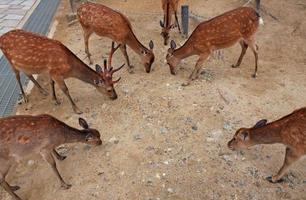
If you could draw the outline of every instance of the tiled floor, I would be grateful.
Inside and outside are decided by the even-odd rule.
[[[35,2],[39,0],[0,0],[0,35],[1,35],[17,27],[25,16],[35,3]]]

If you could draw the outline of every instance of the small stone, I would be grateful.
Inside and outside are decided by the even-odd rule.
[[[118,139],[114,136],[111,138],[110,138],[109,142],[111,143],[118,144],[119,143],[119,139]]]
[[[192,128],[192,130],[197,131],[198,129],[197,125],[193,125]]]
[[[133,137],[135,141],[138,140],[142,139],[142,136],[139,134],[135,134],[137,135],[133,135],[135,136]]]
[[[30,160],[27,162],[28,166],[33,166],[34,164],[34,160]]]
[[[161,127],[160,130],[161,135],[162,134],[166,134],[168,131],[168,129],[164,127]]]
[[[173,194],[174,192],[175,191],[171,188],[169,188],[167,189],[168,193]]]

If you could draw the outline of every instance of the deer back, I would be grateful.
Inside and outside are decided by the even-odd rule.
[[[259,24],[259,16],[256,11],[252,8],[246,7],[241,7],[234,10],[225,13],[221,15],[199,24],[192,34],[187,42],[191,42],[195,47],[195,49],[203,49],[208,48],[217,49],[229,47],[237,42],[242,38],[246,39],[254,35],[258,28]]]
[[[85,31],[95,32],[97,35],[107,37],[117,42],[124,42],[132,29],[131,25],[128,19],[122,14],[110,8],[100,4],[92,3],[88,2],[80,6],[77,11],[77,15],[78,19]]]
[[[69,60],[68,58],[70,53],[64,45],[59,42],[37,34],[20,30],[13,30],[3,35],[0,40],[0,46],[4,54],[11,64],[13,68],[15,68],[28,74],[39,74],[43,72],[48,72],[65,73],[70,70]]]

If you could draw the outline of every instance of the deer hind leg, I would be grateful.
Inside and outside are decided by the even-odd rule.
[[[44,150],[40,153],[42,157],[43,157],[45,161],[49,163],[56,175],[59,180],[60,180],[61,184],[61,188],[65,189],[69,189],[71,186],[72,185],[68,184],[64,181],[57,168],[56,163],[54,159],[54,157],[53,157],[51,152],[47,150]]]
[[[55,155],[55,156],[58,160],[62,161],[66,159],[66,156],[63,156],[58,153],[54,148],[53,151],[53,155]]]
[[[127,49],[126,44],[123,45],[122,46],[121,44],[120,49],[125,58],[126,62],[127,66],[128,64],[128,69],[129,73],[133,73],[133,68],[135,67],[131,65],[130,62],[129,57],[127,53]]]
[[[248,45],[243,41],[238,42],[240,43],[242,50],[239,58],[237,62],[237,63],[232,65],[233,68],[236,68],[240,66],[244,56],[245,56],[246,52],[248,48]]]
[[[51,77],[50,79],[50,83],[52,94],[52,99],[55,103],[55,105],[60,105],[61,104],[59,100],[57,98],[55,90],[55,83],[53,79]]]
[[[183,83],[182,86],[186,86],[190,85],[191,82],[199,77],[201,70],[203,64],[210,54],[211,53],[208,52],[201,54],[200,57],[197,62],[193,71],[189,77],[189,78],[186,83]]]
[[[176,24],[178,27],[179,33],[181,33],[181,30],[180,25],[178,19],[177,12],[175,12],[175,16]]]
[[[18,186],[10,186],[5,180],[5,178],[10,168],[10,166],[9,165],[1,164],[0,169],[0,184],[4,189],[6,191],[16,200],[21,200],[21,198],[14,193],[16,191],[20,189],[20,187]],[[1,163],[3,163],[7,162],[6,159],[0,159]]]
[[[35,79],[32,75],[27,75],[27,76],[35,85],[43,95],[47,96],[48,94],[48,92],[40,86],[40,85]]]
[[[277,174],[271,177],[267,177],[267,180],[272,183],[282,182],[281,181],[281,180],[284,175],[293,163],[297,161],[301,156],[298,154],[293,150],[287,147],[286,150],[285,159],[283,165]]]
[[[58,84],[60,88],[63,92],[68,98],[72,106],[75,113],[78,114],[82,114],[82,110],[81,112],[80,109],[77,107],[72,98],[70,95],[69,91],[65,83],[63,78],[61,77],[53,77],[53,80]]]
[[[17,80],[19,86],[22,93],[23,98],[25,103],[27,103],[29,101],[24,91],[23,87],[21,83],[20,76],[20,72],[19,71],[14,69],[15,76]]]
[[[258,62],[258,47],[255,43],[255,40],[253,39],[247,39],[249,40],[245,40],[245,42],[251,49],[252,50],[255,57],[255,70],[253,75],[251,76],[254,78],[258,77],[257,76]]]
[[[94,63],[93,62],[91,58],[91,55],[89,51],[89,38],[93,32],[89,30],[84,28],[83,31],[84,29],[84,38],[85,48],[85,52],[89,60],[90,64]]]

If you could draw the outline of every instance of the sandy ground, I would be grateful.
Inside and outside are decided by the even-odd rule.
[[[264,178],[277,172],[282,164],[284,155],[284,145],[259,145],[242,152],[232,152],[225,146],[237,128],[251,126],[260,119],[265,118],[274,120],[304,106],[306,101],[306,47],[306,4],[304,0],[275,0],[263,1],[265,25],[260,28],[257,35],[258,44],[260,48],[259,75],[257,79],[250,78],[254,68],[254,56],[249,50],[240,68],[234,70],[230,67],[236,60],[240,53],[240,45],[222,51],[221,59],[211,59],[203,68],[205,73],[189,87],[181,87],[193,68],[196,58],[192,57],[183,61],[177,77],[170,75],[168,66],[164,63],[167,47],[163,46],[160,34],[159,21],[162,17],[161,13],[160,2],[155,0],[137,0],[119,1],[103,0],[104,4],[121,11],[128,16],[140,41],[147,45],[150,39],[154,39],[156,59],[153,72],[149,74],[145,73],[138,56],[129,50],[132,63],[135,67],[135,74],[129,74],[125,68],[116,75],[123,79],[115,86],[120,99],[112,101],[97,92],[93,87],[74,79],[67,81],[71,93],[84,113],[82,116],[90,122],[91,126],[100,130],[104,142],[103,146],[95,148],[80,144],[69,145],[68,158],[57,165],[65,180],[74,186],[69,190],[60,190],[59,184],[50,167],[38,157],[31,157],[13,169],[8,178],[9,183],[21,185],[21,190],[17,193],[25,199],[64,200],[70,199],[87,200],[95,199],[116,200],[159,200],[179,200],[230,199],[237,200],[290,199],[299,200],[306,199],[306,160],[296,163],[283,183],[273,185]],[[49,97],[43,97],[35,87],[29,96],[30,104],[18,106],[18,113],[31,114],[49,113],[76,127],[78,116],[74,114],[66,97],[58,90],[58,95],[63,102],[61,106],[54,106]],[[86,62],[81,28],[78,23],[68,28],[65,17],[68,7],[63,1],[56,18],[60,22],[54,37],[64,43]],[[192,12],[207,19],[244,4],[243,0],[187,0]],[[110,39],[93,37],[90,42],[90,48],[95,63],[102,63],[101,57],[106,56],[110,48]],[[125,61],[119,51],[114,57],[114,66],[118,66]],[[176,30],[170,34],[178,44],[183,44],[184,40]],[[49,88],[47,79],[43,76],[38,79],[45,88]],[[0,200],[6,200],[11,198],[0,188]],[[191,31],[198,22],[193,20],[191,26]]]

